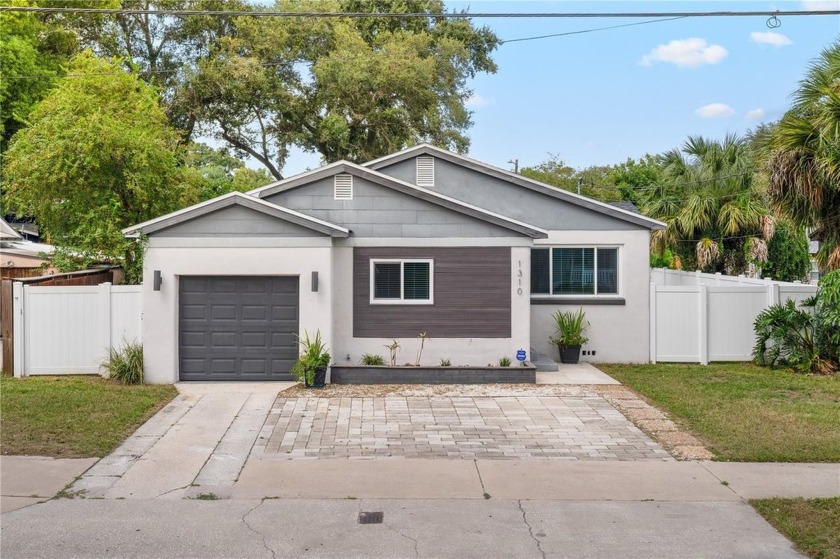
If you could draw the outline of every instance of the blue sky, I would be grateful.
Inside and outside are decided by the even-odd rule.
[[[767,17],[737,18],[693,18],[570,36],[504,44],[495,52],[498,73],[478,76],[469,86],[474,90],[470,156],[504,168],[513,168],[507,161],[518,158],[521,167],[538,164],[554,153],[573,168],[615,163],[680,146],[690,134],[719,138],[730,132],[741,134],[760,122],[776,120],[790,105],[790,95],[804,74],[809,62],[840,35],[840,16],[781,17],[781,26],[771,30],[765,25]],[[825,2],[776,1],[682,2],[649,1],[645,2],[503,2],[493,1],[447,2],[448,8],[467,8],[472,12],[599,12],[840,9],[840,0]],[[488,26],[503,40],[628,23],[636,20],[606,19],[483,19],[474,23]],[[286,164],[285,176],[319,165],[317,155],[295,153]]]

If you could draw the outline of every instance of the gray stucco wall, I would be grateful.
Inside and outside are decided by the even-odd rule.
[[[636,230],[642,227],[536,192],[449,162],[440,158],[435,158],[435,184],[433,190],[502,215],[548,230]],[[413,184],[416,179],[416,159],[412,158],[377,170],[382,173]]]
[[[429,248],[410,247],[392,248],[357,248],[353,248],[353,336],[357,338],[388,338],[415,337],[421,332],[427,332],[431,338],[511,338],[511,251],[509,247]],[[434,260],[433,305],[370,304],[370,260],[377,258],[428,258]]]
[[[350,229],[354,237],[397,237],[430,238],[510,237],[518,235],[509,230],[382,186],[354,176],[354,191],[352,200],[335,200],[333,192],[333,177],[325,179],[265,198],[265,200]]]
[[[234,205],[151,234],[158,237],[249,237],[272,236],[303,237],[319,236],[322,235],[312,230],[245,207]]]

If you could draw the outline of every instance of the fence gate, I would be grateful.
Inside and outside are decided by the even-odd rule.
[[[13,288],[14,316],[14,376],[98,373],[110,347],[121,347],[125,342],[141,341],[141,286],[116,286],[106,283],[95,286],[32,286],[15,283]]]

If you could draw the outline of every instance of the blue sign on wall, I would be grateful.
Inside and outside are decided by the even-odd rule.
[[[521,349],[516,352],[516,359],[521,362],[525,361],[527,357],[525,349]]]

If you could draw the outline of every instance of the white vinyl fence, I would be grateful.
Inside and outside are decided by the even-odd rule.
[[[711,361],[751,361],[755,338],[753,324],[758,314],[771,305],[791,299],[798,302],[815,295],[817,286],[793,283],[662,269],[651,270],[650,316],[651,362],[697,362],[705,364]]]
[[[14,315],[14,373],[15,377],[49,374],[82,374],[99,373],[102,361],[106,359],[110,347],[122,347],[125,342],[141,342],[141,287],[136,285],[116,286],[106,283],[95,286],[30,286],[15,282],[13,289]]]

